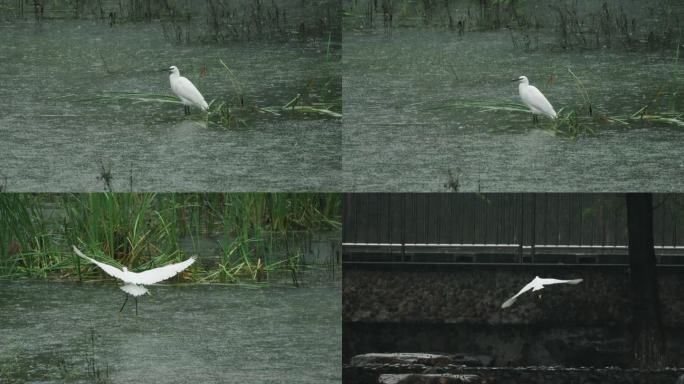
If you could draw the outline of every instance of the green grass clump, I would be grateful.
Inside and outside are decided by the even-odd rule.
[[[643,122],[667,125],[678,127],[684,127],[683,113],[676,112],[674,108],[677,92],[672,93],[672,102],[670,110],[662,111],[663,107],[658,107],[658,103],[664,93],[659,90],[653,100],[633,114],[625,116],[595,113],[590,96],[582,81],[571,69],[566,68],[574,81],[579,95],[582,101],[576,108],[568,107],[561,108],[557,113],[557,119],[551,120],[542,117],[539,123],[541,127],[547,128],[558,134],[566,135],[574,139],[586,135],[596,135],[599,124],[618,124],[624,126],[630,126],[635,123]],[[521,103],[511,102],[485,101],[460,100],[440,106],[427,109],[431,110],[472,109],[481,112],[507,112],[530,115],[534,113],[527,106]],[[677,50],[674,61],[677,62],[679,54]]]
[[[283,105],[267,106],[249,105],[245,103],[245,95],[244,88],[236,74],[222,59],[218,59],[230,84],[231,97],[220,97],[210,101],[205,121],[217,124],[221,127],[229,128],[241,125],[245,125],[249,116],[255,114],[265,114],[277,117],[287,115],[291,116],[304,115],[315,115],[337,119],[341,118],[342,114],[333,110],[337,108],[336,103],[311,103],[306,105],[302,104],[302,98],[299,93],[291,100]],[[170,104],[183,105],[178,98],[170,95],[134,92],[105,92],[90,97],[74,96],[66,96],[65,98],[81,102],[129,102],[134,104],[145,103]]]
[[[79,98],[78,101],[104,101],[108,102],[113,101],[125,101],[135,103],[164,103],[182,105],[182,102],[177,97],[168,95],[149,93],[127,92],[103,92],[103,93],[92,97],[84,98]]]
[[[306,266],[301,261],[303,247],[313,232],[340,231],[341,199],[340,194],[267,194],[263,193],[225,194],[163,194],[100,193],[96,194],[0,194],[0,277],[9,278],[29,277],[51,279],[100,279],[104,277],[101,271],[73,254],[70,246],[75,245],[100,260],[134,270],[143,270],[182,260],[195,253],[205,261],[194,265],[181,277],[188,280],[214,282],[268,281],[274,273],[299,274]],[[201,242],[219,244],[219,254],[202,254]],[[187,254],[182,251],[189,247],[193,250]]]

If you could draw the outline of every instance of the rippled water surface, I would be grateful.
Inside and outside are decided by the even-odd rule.
[[[254,289],[225,286],[151,286],[152,295],[140,298],[137,317],[130,300],[122,315],[117,314],[124,296],[114,283],[56,283],[52,282],[0,281],[0,378],[13,383],[191,383],[339,383],[341,379],[341,311],[339,283],[324,283],[298,288],[289,287]]]
[[[509,191],[619,191],[630,190],[671,191],[684,189],[684,127],[635,121],[626,126],[593,121],[582,114],[584,125],[597,132],[593,135],[582,135],[578,138],[553,134],[549,120],[542,119],[536,127],[529,115],[506,111],[483,111],[478,108],[443,108],[449,104],[477,101],[496,103],[519,102],[517,85],[510,80],[523,74],[545,94],[556,109],[581,110],[583,98],[568,68],[579,77],[590,97],[595,115],[628,117],[647,104],[655,111],[683,110],[684,66],[674,43],[671,48],[634,50],[619,48],[559,49],[555,30],[549,28],[529,32],[530,46],[524,47],[525,33],[506,29],[486,32],[467,32],[462,35],[443,27],[394,27],[390,35],[381,26],[373,29],[363,28],[363,14],[356,14],[347,22],[344,37],[343,77],[344,99],[343,167],[345,188],[358,191],[445,191],[450,172],[460,190]],[[546,15],[540,7],[537,17],[549,26],[557,20],[549,4]]]
[[[23,19],[2,22],[0,48],[2,99],[0,106],[0,185],[8,191],[89,191],[106,189],[103,174],[111,174],[111,188],[115,190],[179,191],[284,190],[335,190],[341,168],[341,120],[314,115],[291,114],[278,117],[256,113],[246,113],[245,123],[228,128],[206,124],[198,110],[185,117],[180,105],[92,99],[106,92],[135,92],[171,95],[167,73],[160,70],[175,64],[200,89],[208,101],[233,99],[237,92],[218,59],[230,65],[242,87],[246,106],[283,106],[299,93],[310,100],[335,104],[340,108],[341,88],[339,57],[325,39],[313,38],[270,41],[177,42],[166,35],[160,23],[121,23],[110,27],[107,23],[84,20],[44,20],[40,23]],[[199,78],[202,66],[207,73]]]

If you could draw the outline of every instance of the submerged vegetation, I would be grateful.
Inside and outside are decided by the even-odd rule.
[[[470,32],[498,30],[504,29],[510,31],[515,46],[530,50],[539,49],[539,37],[545,35],[544,29],[553,30],[553,47],[563,49],[591,49],[621,47],[633,49],[642,47],[648,49],[671,48],[684,41],[684,26],[680,23],[681,6],[671,0],[661,0],[642,7],[633,7],[630,12],[614,2],[601,1],[568,2],[537,0],[345,0],[343,8],[346,26],[353,29],[408,27],[428,26],[445,28],[461,35]]]
[[[567,69],[575,84],[582,103],[573,107],[563,107],[558,110],[556,119],[550,120],[546,119],[549,123],[540,123],[540,127],[547,128],[556,133],[566,135],[574,139],[584,135],[592,135],[596,133],[599,124],[618,124],[622,126],[630,126],[635,123],[654,123],[679,127],[684,127],[684,113],[676,111],[676,106],[674,101],[677,97],[676,91],[670,95],[673,101],[664,107],[660,106],[661,100],[667,95],[660,90],[649,104],[644,106],[634,113],[627,115],[613,115],[606,113],[595,112],[590,96],[582,81],[571,69]],[[533,115],[532,111],[524,104],[517,102],[480,101],[459,100],[433,108],[430,110],[471,109],[481,112],[508,112]]]
[[[103,261],[137,270],[143,270],[183,259],[192,254],[198,254],[201,260],[181,275],[180,279],[201,282],[265,282],[277,276],[284,276],[295,284],[301,283],[303,272],[308,269],[326,271],[333,275],[335,270],[334,249],[339,241],[341,198],[339,194],[127,194],[104,193],[100,194],[8,194],[0,195],[0,277],[7,278],[27,277],[53,279],[100,279],[105,277],[98,268],[83,262],[70,250],[71,245],[77,245],[85,252]],[[329,245],[330,255],[327,260],[307,262],[314,233],[330,233]]]
[[[684,118],[681,113],[668,111],[654,112],[647,112],[647,106],[643,108],[633,114],[625,116],[613,115],[580,115],[577,110],[566,108],[559,109],[557,119],[553,120],[544,119],[550,123],[540,122],[539,127],[547,128],[557,133],[567,135],[574,138],[584,135],[596,134],[596,124],[604,123],[614,123],[629,127],[633,123],[641,122],[665,124],[684,128]],[[457,101],[434,109],[473,109],[483,112],[511,112],[532,115],[533,113],[528,107],[521,103],[477,101]]]
[[[233,126],[246,125],[247,117],[262,114],[273,116],[294,115],[314,115],[338,119],[342,117],[341,110],[341,100],[326,100],[326,95],[335,93],[330,88],[336,86],[332,78],[320,85],[316,97],[309,92],[315,83],[312,79],[302,90],[308,94],[306,98],[299,94],[289,101],[277,106],[261,106],[251,102],[246,98],[244,87],[233,70],[221,59],[218,59],[220,64],[224,71],[232,93],[230,97],[213,99],[209,103],[209,108],[206,115],[206,122],[229,128]],[[104,92],[97,95],[87,97],[68,95],[62,99],[74,99],[81,102],[108,102],[154,103],[183,105],[178,97],[165,94],[134,92]],[[202,67],[197,84],[199,85],[207,68]]]
[[[301,98],[299,93],[294,99],[281,106],[261,106],[255,105],[247,106],[233,105],[230,101],[213,99],[209,104],[209,109],[206,116],[207,122],[211,122],[227,128],[240,124],[246,125],[246,117],[253,113],[262,114],[267,114],[273,116],[280,116],[288,114],[308,114],[340,119],[342,117],[341,113],[331,110],[336,106],[328,103],[314,103],[310,105],[297,105]],[[106,92],[84,101],[126,101],[134,103],[166,103],[182,105],[181,101],[177,98],[173,96],[158,94],[127,92]]]
[[[323,43],[330,35],[335,42],[341,41],[341,21],[339,15],[339,3],[335,0],[210,0],[199,2],[192,0],[169,1],[165,0],[110,0],[88,1],[56,0],[0,0],[0,19],[19,19],[32,18],[38,21],[57,19],[73,19],[98,21],[113,28],[122,23],[159,23],[161,32],[167,40],[186,43],[201,41],[211,42],[267,40],[315,40]]]

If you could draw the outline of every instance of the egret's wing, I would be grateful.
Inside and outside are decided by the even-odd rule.
[[[196,257],[191,257],[191,258],[179,263],[172,264],[138,273],[134,273],[128,276],[126,281],[135,284],[140,284],[145,285],[154,284],[174,276],[188,267],[196,261]]]
[[[123,275],[124,275],[123,271],[115,267],[95,260],[85,255],[77,248],[74,245],[73,248],[74,252],[79,256],[95,264],[99,267],[105,272],[109,275],[118,279],[123,279]]]
[[[550,278],[548,279],[542,279],[542,284],[545,285],[560,284],[564,283],[569,284],[578,284],[583,281],[583,279],[563,280]]]
[[[184,77],[179,77],[176,81],[173,91],[180,97],[182,97],[194,103],[201,104],[205,104],[206,102],[201,94],[191,81]]]
[[[520,92],[520,96],[523,101],[529,106],[534,109],[536,109],[545,114],[552,115],[556,115],[555,111],[550,103],[546,98],[535,86],[530,85],[525,87],[523,92]]]
[[[501,308],[505,308],[509,307],[516,301],[519,296],[533,288],[533,282],[531,282],[526,285],[515,295],[506,301],[502,304]]]

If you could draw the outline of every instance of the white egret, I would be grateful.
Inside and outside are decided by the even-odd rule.
[[[127,294],[125,300],[119,312],[123,310],[129,295],[133,296],[135,300],[136,314],[137,316],[137,297],[149,293],[145,285],[155,284],[174,276],[187,268],[196,261],[196,256],[181,262],[164,266],[137,273],[129,271],[124,266],[122,270],[110,265],[95,260],[85,255],[75,246],[73,247],[74,252],[79,256],[97,265],[105,272],[109,275],[123,281],[125,284],[119,287]]]
[[[536,123],[536,115],[545,115],[552,119],[557,118],[557,114],[553,107],[543,94],[534,86],[530,85],[527,76],[521,76],[513,80],[519,82],[519,95],[522,100],[534,114],[533,116]]]
[[[562,284],[571,284],[576,285],[583,281],[583,279],[566,280],[562,280],[551,278],[540,278],[539,276],[535,276],[533,280],[522,288],[518,293],[506,301],[502,304],[501,308],[506,308],[511,306],[517,299],[521,295],[531,290],[534,292],[543,289],[545,285]]]
[[[185,113],[189,115],[189,106],[196,106],[205,111],[208,109],[208,105],[204,98],[194,85],[187,78],[180,76],[179,69],[175,66],[171,66],[169,69],[169,75],[170,85],[173,92],[181,101],[185,107]]]

